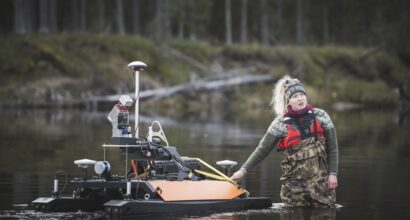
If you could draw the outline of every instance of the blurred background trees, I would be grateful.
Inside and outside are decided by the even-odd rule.
[[[107,76],[134,57],[135,53],[152,63],[157,73],[162,76],[161,80],[169,84],[183,83],[189,78],[189,74],[198,74],[187,60],[191,58],[205,65],[222,71],[251,65],[256,66],[259,72],[279,74],[288,73],[301,76],[311,85],[338,92],[330,95],[332,99],[341,99],[340,93],[353,90],[347,88],[353,85],[347,75],[365,83],[370,82],[377,86],[376,80],[381,80],[410,104],[410,44],[407,39],[410,34],[410,1],[398,0],[256,0],[70,0],[2,0],[0,4],[0,73],[3,80],[0,85],[11,85],[7,92],[0,92],[0,97],[17,93],[11,82],[21,85],[26,79],[21,76],[39,77],[47,75],[52,77],[81,75],[92,82],[93,88],[101,88],[104,81],[100,79],[104,72]],[[362,95],[348,94],[346,100],[363,103]],[[359,84],[360,91],[374,91]],[[143,52],[132,51],[136,43]],[[184,53],[185,57],[175,55],[175,50]],[[165,42],[167,47],[157,47]],[[94,68],[88,70],[90,63]],[[110,93],[117,89],[111,87]],[[29,95],[37,93],[27,91]],[[109,53],[110,59],[105,55]]]
[[[328,44],[339,45],[390,47],[403,51],[408,48],[406,37],[410,28],[409,2],[398,0],[385,1],[379,0],[309,0],[276,0],[272,1],[262,0],[249,1],[245,0],[208,0],[204,1],[184,0],[72,0],[68,1],[58,0],[1,0],[0,5],[0,34],[16,33],[21,34],[29,33],[78,32],[120,34],[136,34],[153,38],[158,41],[171,38],[184,39],[199,39],[204,41],[228,44],[241,44],[258,42],[264,45],[294,44],[301,45],[324,45]]]

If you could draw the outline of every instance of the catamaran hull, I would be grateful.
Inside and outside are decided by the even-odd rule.
[[[209,213],[237,211],[253,209],[265,209],[272,206],[271,198],[255,197],[253,198],[241,198],[229,200],[213,201],[178,201],[168,202],[160,200],[112,200],[104,204],[106,214],[112,219],[120,219],[133,217],[137,216],[158,215],[205,214]]]
[[[106,214],[112,219],[122,219],[136,216],[159,215],[204,214],[208,213],[223,212],[237,211],[253,209],[265,209],[272,206],[272,202],[270,198],[261,197],[245,198],[240,198],[228,200],[196,201],[175,201],[167,202],[159,199],[141,200],[111,200],[105,203],[105,204],[101,201],[80,198],[64,197],[55,198],[53,197],[40,197],[32,202],[33,207],[36,211],[49,212],[74,212],[79,210],[86,211],[98,211],[105,210]]]
[[[83,198],[61,197],[56,198],[52,197],[40,197],[33,201],[31,205],[36,211],[47,212],[75,212],[79,210],[90,212],[95,211],[103,210],[104,201],[87,199]]]

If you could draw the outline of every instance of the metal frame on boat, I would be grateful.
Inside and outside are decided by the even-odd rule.
[[[150,127],[146,138],[139,138],[138,130],[139,92],[139,74],[146,66],[143,62],[137,61],[127,65],[135,72],[135,134],[132,138],[128,108],[133,105],[133,100],[128,96],[122,96],[109,114],[108,118],[112,125],[112,136],[110,144],[104,144],[104,159],[100,161],[85,159],[73,161],[78,166],[84,170],[84,177],[71,179],[69,184],[75,189],[71,197],[62,197],[57,176],[54,180],[54,190],[51,197],[41,197],[31,202],[35,210],[45,212],[65,212],[81,210],[86,211],[104,210],[109,217],[115,219],[143,215],[182,214],[197,213],[220,212],[254,209],[262,209],[270,207],[272,203],[270,198],[258,197],[250,197],[247,191],[225,175],[237,163],[232,161],[219,161],[218,164],[225,170],[225,174],[198,158],[181,157],[175,147],[170,147],[159,122],[155,121]],[[116,148],[121,151],[125,162],[125,170],[123,176],[111,174],[111,164],[105,158],[107,148]],[[87,171],[90,166],[94,166],[95,176],[89,176]]]

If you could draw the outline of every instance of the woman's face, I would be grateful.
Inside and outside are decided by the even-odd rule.
[[[292,107],[290,108],[295,111],[299,111],[304,109],[307,105],[307,100],[306,95],[302,92],[298,92],[296,93],[295,93],[290,97],[288,105]]]

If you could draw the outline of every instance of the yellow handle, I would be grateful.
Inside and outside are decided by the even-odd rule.
[[[235,186],[243,189],[248,196],[250,195],[248,191],[244,189],[240,186],[234,181],[230,178],[228,177],[224,174],[201,159],[199,158],[191,158],[198,161],[213,171],[219,175],[217,175],[204,171],[195,169],[194,172],[196,172],[209,177],[219,180],[223,180],[227,181],[231,183]]]

